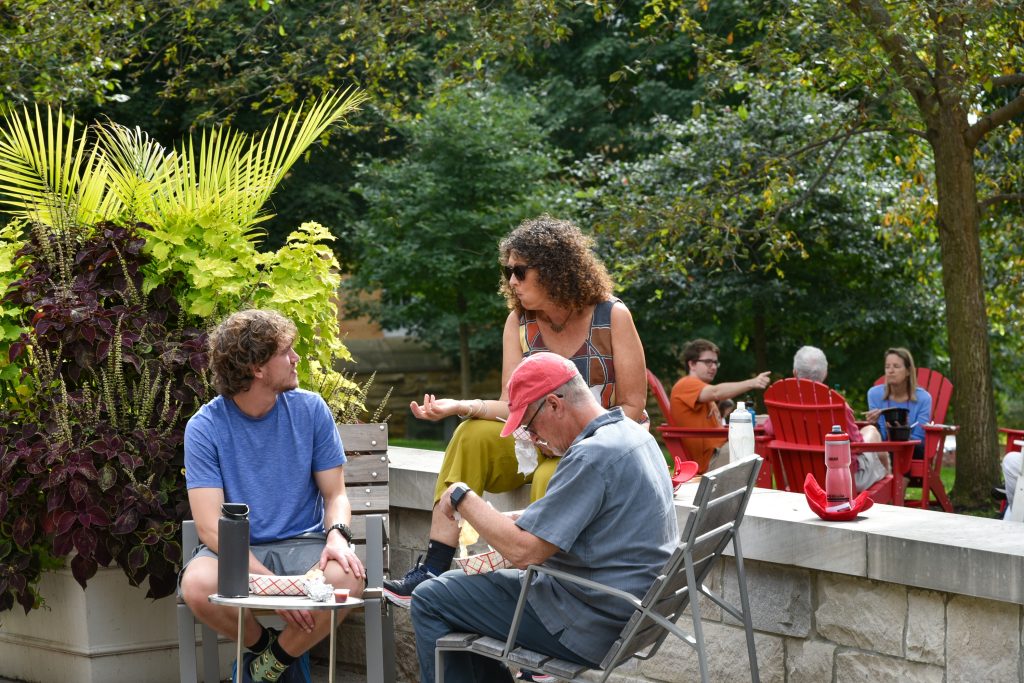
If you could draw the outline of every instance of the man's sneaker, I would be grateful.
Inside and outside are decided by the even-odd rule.
[[[403,578],[383,581],[383,591],[387,599],[397,606],[407,609],[411,606],[412,594],[417,586],[425,581],[436,577],[420,562],[422,555],[414,567],[407,572]]]
[[[520,671],[516,678],[517,680],[532,681],[535,683],[555,683],[561,679],[559,679],[551,675],[536,673],[525,669]]]
[[[310,652],[306,652],[280,674],[277,683],[311,683]],[[246,651],[243,655],[243,683],[260,683],[266,679],[253,677],[252,672],[253,663],[260,655]],[[233,661],[231,665],[232,683],[238,683],[235,679],[236,667]]]

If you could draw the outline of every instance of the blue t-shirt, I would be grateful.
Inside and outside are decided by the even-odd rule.
[[[920,387],[916,387],[915,400],[911,401],[894,401],[883,398],[885,387],[884,383],[870,388],[867,393],[868,409],[902,408],[908,410],[908,425],[915,425],[910,431],[910,440],[919,440],[923,444],[925,438],[924,425],[931,421],[932,398],[928,392]],[[879,416],[877,424],[883,440],[889,440],[884,416]]]
[[[615,408],[592,421],[571,445],[559,463],[544,497],[528,506],[516,522],[518,526],[560,548],[543,565],[624,590],[638,597],[645,594],[677,545],[679,537],[672,487],[664,457],[651,434],[634,422],[624,418],[621,408]],[[563,583],[548,575],[539,575],[531,588],[528,600],[549,632],[559,634],[560,644],[598,664],[634,610],[629,604],[571,582]]]
[[[278,395],[275,405],[266,415],[256,419],[245,415],[230,398],[219,396],[200,408],[187,424],[185,432],[186,488],[223,488],[225,502],[245,503],[249,506],[250,542],[256,544],[285,539],[309,532],[323,531],[324,501],[313,477],[314,473],[342,466],[346,460],[341,440],[329,409],[319,394],[297,389]]]

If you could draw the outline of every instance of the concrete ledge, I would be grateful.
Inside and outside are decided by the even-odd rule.
[[[811,512],[801,494],[765,489],[754,489],[740,537],[744,554],[748,559],[813,570],[824,571],[915,587],[1024,605],[1024,525],[982,518],[877,504],[855,522],[823,522]],[[392,506],[427,511],[432,507],[433,490],[443,454],[436,451],[392,447],[389,451]],[[525,487],[515,492],[485,496],[500,510],[521,509],[530,501]],[[684,524],[698,485],[695,480],[681,486],[676,496],[680,527]]]
[[[802,494],[756,488],[750,502],[740,537],[745,558],[809,569],[826,571],[938,591],[1019,604],[1024,604],[1024,526],[999,520],[887,505],[876,505],[854,522],[825,522],[810,511]],[[698,484],[692,481],[681,486],[675,497],[681,512],[680,525],[684,522]]]
[[[389,447],[388,452],[390,464],[389,492],[392,506],[416,510],[429,511],[433,509],[433,495],[443,456],[443,452],[420,449],[397,447]],[[497,509],[504,511],[522,509],[529,503],[529,487],[525,486],[515,491],[497,494],[486,493],[484,497]]]

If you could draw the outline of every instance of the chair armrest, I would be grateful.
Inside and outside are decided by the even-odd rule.
[[[529,569],[533,569],[538,573],[543,573],[564,581],[575,583],[624,600],[629,603],[635,608],[639,609],[642,605],[642,601],[630,593],[610,586],[564,572],[539,565],[531,565]]]
[[[959,430],[959,426],[934,423],[924,424],[923,427],[926,433],[941,433],[945,435],[956,434]]]
[[[999,432],[1006,434],[1006,442],[1004,450],[1004,454],[1015,450],[1018,445],[1018,441],[1024,440],[1024,429],[1008,428],[999,427]]]
[[[505,657],[514,649],[522,614],[525,608],[533,574],[538,573],[547,574],[562,580],[583,585],[629,602],[636,609],[641,608],[641,601],[628,592],[557,570],[538,565],[529,565],[523,580],[523,587],[513,617],[503,653]]]

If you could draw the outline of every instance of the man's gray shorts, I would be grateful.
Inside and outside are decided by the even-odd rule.
[[[296,537],[264,544],[251,545],[250,550],[257,559],[275,575],[302,575],[318,564],[326,542],[326,533],[310,533]],[[183,567],[178,577],[178,594],[181,595],[180,588],[181,578],[190,562],[198,557],[206,557],[217,558],[217,554],[204,544],[200,543],[187,563]]]

